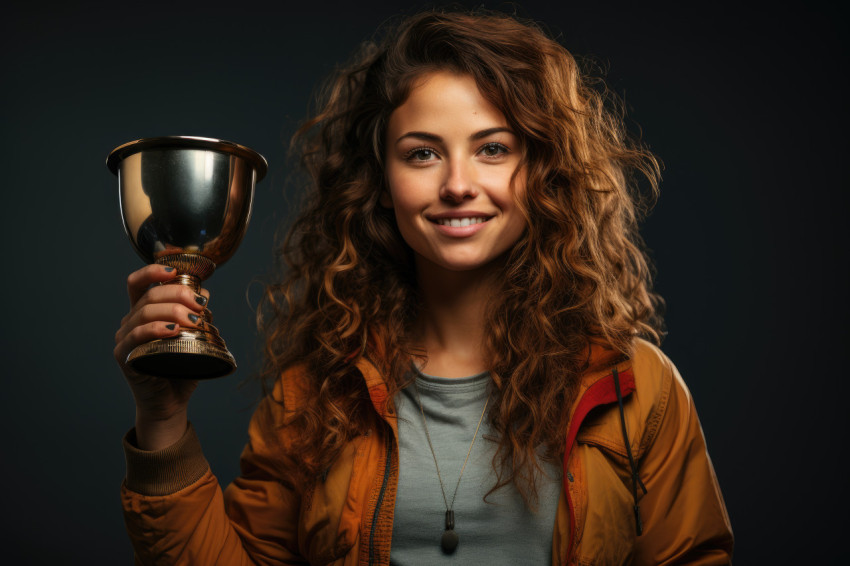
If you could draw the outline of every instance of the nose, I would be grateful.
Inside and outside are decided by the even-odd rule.
[[[474,167],[462,160],[452,160],[447,163],[446,176],[440,189],[440,198],[449,202],[459,203],[466,199],[473,198],[478,195],[478,188],[474,173]]]

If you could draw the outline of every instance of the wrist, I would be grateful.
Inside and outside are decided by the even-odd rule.
[[[184,409],[166,417],[143,412],[137,409],[135,422],[136,430],[136,439],[139,450],[154,451],[169,447],[179,441],[186,432],[188,425],[187,411]]]

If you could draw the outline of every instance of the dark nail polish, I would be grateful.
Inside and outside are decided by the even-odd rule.
[[[205,297],[200,295],[196,295],[195,299],[198,304],[202,306],[206,306],[208,299]]]
[[[188,317],[192,323],[196,324],[198,322],[199,318],[199,316],[195,314],[190,314],[192,313],[188,314]]]
[[[166,327],[169,330],[174,330],[176,326],[175,322],[170,324],[167,324]]]
[[[167,266],[164,268],[166,272],[170,272],[174,271],[175,268],[173,267]]]

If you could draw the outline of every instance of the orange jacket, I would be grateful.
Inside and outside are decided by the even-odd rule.
[[[390,426],[377,428],[349,443],[336,462],[308,493],[300,493],[279,479],[288,432],[284,427],[279,438],[265,438],[260,429],[258,415],[263,413],[285,424],[286,416],[278,403],[264,400],[251,422],[249,442],[242,453],[241,474],[223,493],[207,465],[191,427],[178,444],[159,452],[143,452],[133,447],[133,431],[124,442],[129,466],[122,493],[126,524],[140,564],[231,565],[327,564],[344,565],[389,564],[392,526],[398,471],[395,418],[383,379],[373,365],[364,360],[357,362],[377,411]],[[729,564],[733,542],[730,524],[690,394],[672,363],[655,347],[638,340],[634,357],[607,370],[585,374],[568,432],[564,479],[554,527],[553,564]],[[294,370],[278,381],[272,395],[290,408],[298,405],[300,375]],[[633,479],[616,388],[620,386],[625,427],[639,481]],[[637,489],[643,533],[637,536],[633,489]]]

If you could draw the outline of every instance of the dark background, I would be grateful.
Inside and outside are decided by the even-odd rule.
[[[189,409],[214,471],[224,484],[235,476],[248,420],[259,390],[255,384],[239,388],[259,364],[252,309],[261,288],[255,280],[271,269],[273,232],[288,217],[286,140],[306,113],[313,88],[385,19],[420,6],[374,2],[173,2],[35,4],[6,6],[2,15],[2,152],[2,338],[2,555],[16,564],[130,564],[133,555],[124,533],[118,493],[124,469],[120,438],[134,423],[132,398],[112,358],[113,335],[126,308],[125,276],[140,265],[120,224],[115,177],[106,170],[104,158],[115,146],[137,138],[174,134],[219,137],[247,145],[268,157],[271,174],[258,186],[252,223],[239,252],[208,281],[216,322],[241,366],[234,376],[202,384]],[[765,5],[556,2],[529,2],[507,9],[543,22],[574,54],[594,57],[607,70],[607,84],[627,101],[631,126],[666,163],[661,199],[643,231],[659,271],[656,287],[667,300],[669,335],[664,345],[693,392],[736,536],[737,564],[834,563],[849,556],[845,543],[847,492],[845,461],[848,421],[844,410],[848,260],[846,253],[847,43],[840,34],[847,21],[832,9],[816,4]]]

